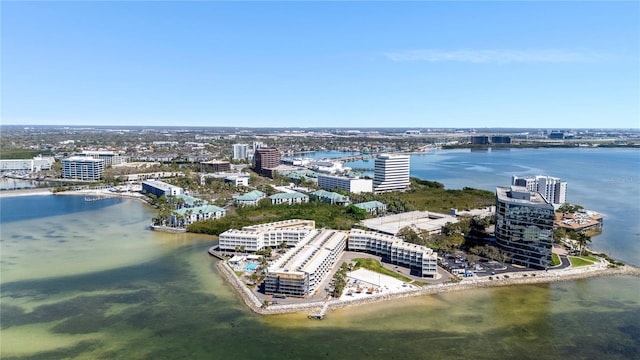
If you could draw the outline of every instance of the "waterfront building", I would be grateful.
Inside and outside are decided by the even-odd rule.
[[[387,210],[387,206],[383,203],[378,201],[368,201],[370,202],[358,203],[353,205],[357,207],[363,209],[369,213],[376,216],[379,215],[385,214]]]
[[[402,265],[410,268],[411,271],[422,277],[435,277],[437,273],[437,262],[438,258],[437,253],[430,248],[415,244],[405,242],[399,238],[394,236],[377,232],[358,229],[352,229],[349,234],[348,247],[348,251],[359,251],[371,253],[382,257],[394,264]]]
[[[192,208],[208,204],[208,201],[181,193],[173,196],[169,197],[169,201],[178,209],[183,208]]]
[[[121,164],[126,162],[126,158],[117,153],[113,151],[98,150],[92,151],[94,150],[85,150],[74,154],[71,156],[76,156],[87,157],[95,159],[100,159],[104,160],[104,166],[107,167]]]
[[[149,194],[153,194],[157,197],[173,195],[174,196],[184,194],[184,189],[180,187],[169,184],[161,181],[155,180],[146,180],[142,182],[142,191]]]
[[[317,190],[310,194],[312,198],[317,199],[321,201],[327,202],[331,204],[342,205],[347,206],[350,202],[349,196],[345,196],[338,193],[325,191],[326,190]]]
[[[105,160],[101,159],[95,159],[90,157],[78,156],[72,156],[61,161],[62,165],[62,178],[67,179],[72,179],[92,181],[100,180],[105,168]]]
[[[342,161],[335,161],[324,159],[326,160],[319,160],[311,162],[308,166],[313,170],[320,173],[325,173],[332,174],[346,172],[352,169],[344,167]]]
[[[496,241],[499,248],[509,256],[512,262],[523,266],[543,269],[550,266],[553,240],[552,236],[555,216],[553,205],[539,193],[530,191],[524,187],[511,185],[511,187],[496,187],[496,218],[495,231]]]
[[[489,137],[487,136],[471,136],[470,139],[470,143],[473,145],[488,145],[489,143]]]
[[[457,217],[452,215],[423,211],[412,211],[403,213],[384,216],[361,221],[357,226],[366,229],[394,236],[398,234],[402,228],[409,227],[422,232],[427,232],[431,235],[440,234],[443,226],[449,223],[456,223],[459,221]]]
[[[314,293],[335,263],[342,255],[345,249],[347,241],[347,236],[345,232],[333,230],[313,230],[301,241],[272,263],[268,268],[264,284],[266,294],[279,294],[296,297],[304,297]]]
[[[211,219],[218,219],[224,217],[226,214],[226,210],[215,205],[205,205],[190,207],[184,207],[176,210],[171,213],[169,222],[171,227],[179,227],[177,228],[185,227],[195,222]]]
[[[269,170],[277,167],[280,163],[280,154],[279,150],[275,148],[260,147],[255,150],[254,157],[254,168],[255,172],[261,175],[265,176],[274,175]]]
[[[275,248],[284,244],[289,247],[294,246],[308,235],[311,231],[315,229],[315,222],[312,220],[305,220],[294,219],[277,222],[246,226],[241,229],[231,229],[226,231],[219,235],[219,248],[223,251],[235,251],[237,248],[244,247],[245,251],[254,252],[261,250],[266,247],[270,247]]]
[[[603,216],[597,212],[586,210],[574,213],[568,213],[556,212],[554,224],[555,227],[564,229],[568,232],[581,232],[589,234],[598,234],[602,231],[603,223]]]
[[[358,177],[352,177],[328,175],[318,175],[317,177],[318,185],[323,189],[330,191],[337,189],[345,191],[349,193],[367,193],[373,191],[373,179],[362,179]]]
[[[55,157],[45,157],[38,155],[31,159],[6,159],[0,160],[0,172],[5,171],[21,171],[38,172],[44,170],[50,170],[55,161]]]
[[[373,186],[374,192],[378,193],[390,191],[402,191],[408,189],[410,185],[410,157],[407,155],[400,155],[382,154],[375,157],[374,170],[374,175]]]
[[[529,176],[525,177],[512,176],[512,185],[525,187],[528,191],[538,192],[556,208],[565,203],[566,201],[567,182],[563,181],[555,177],[538,175],[534,177]]]
[[[235,160],[247,160],[249,156],[249,145],[247,144],[233,144],[232,151],[232,158]]]
[[[247,193],[240,195],[234,195],[233,198],[236,206],[257,206],[260,200],[266,198],[266,194],[258,190],[254,190]]]
[[[492,136],[491,139],[491,143],[494,144],[510,144],[511,142],[511,137],[509,136]]]
[[[210,161],[206,161],[200,162],[201,172],[221,172],[230,171],[231,167],[230,163],[228,161],[216,160],[212,160]]]
[[[290,192],[288,193],[280,193],[269,196],[273,205],[284,204],[289,204],[289,205],[301,203],[309,203],[309,197],[308,195],[296,192]]]

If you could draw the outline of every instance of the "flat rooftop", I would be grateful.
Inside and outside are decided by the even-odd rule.
[[[458,221],[457,217],[445,214],[422,211],[413,211],[381,217],[364,220],[359,223],[366,228],[395,236],[403,228],[408,226],[431,232],[439,232],[442,227],[448,222],[457,223]]]

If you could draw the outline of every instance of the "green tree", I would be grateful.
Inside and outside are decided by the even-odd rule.
[[[579,245],[580,251],[580,255],[582,255],[587,244],[587,243],[591,242],[591,237],[588,235],[582,232],[579,232],[577,236],[577,241]]]

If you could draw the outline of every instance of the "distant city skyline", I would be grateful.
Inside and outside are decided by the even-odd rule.
[[[2,125],[209,126],[321,128],[640,128],[640,2],[341,2],[6,2],[2,4],[2,63],[1,121]]]

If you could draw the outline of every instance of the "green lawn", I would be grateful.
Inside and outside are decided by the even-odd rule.
[[[384,268],[381,263],[377,260],[369,258],[357,258],[352,260],[356,262],[355,268],[364,268],[375,272],[384,275],[390,276],[404,282],[410,282],[413,280],[398,273],[388,269]]]
[[[581,266],[592,265],[593,263],[593,261],[588,260],[583,257],[571,256],[568,257],[572,267],[577,267]]]
[[[552,266],[557,266],[561,264],[561,261],[558,255],[554,253],[552,255]]]

